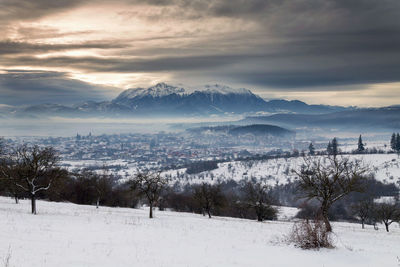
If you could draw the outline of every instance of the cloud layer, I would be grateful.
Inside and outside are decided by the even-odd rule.
[[[0,2],[0,33],[4,38],[0,40],[0,68],[4,70],[0,86],[1,104],[20,103],[27,101],[18,93],[31,81],[29,77],[35,73],[35,82],[39,86],[32,86],[30,90],[40,92],[43,96],[49,91],[48,100],[57,100],[58,94],[52,94],[48,84],[61,90],[65,96],[70,92],[73,96],[81,94],[85,97],[102,99],[125,88],[140,86],[166,79],[171,82],[202,83],[213,81],[254,88],[266,96],[283,97],[293,98],[303,94],[302,100],[307,100],[305,93],[333,93],[376,90],[381,99],[387,97],[388,104],[400,102],[400,98],[393,99],[393,92],[399,89],[395,86],[384,86],[388,83],[395,85],[400,81],[400,0],[323,0],[122,0],[114,1],[100,0],[78,1],[40,0],[5,0]],[[374,102],[374,97],[366,98],[362,105],[382,105],[385,101]],[[18,80],[12,80],[15,69],[33,71],[21,74]],[[357,94],[349,94],[347,104],[360,103],[355,98]],[[38,78],[45,73],[49,74],[44,83]],[[336,101],[334,97],[320,102]]]
[[[0,75],[1,101],[10,105],[18,105],[52,103],[74,104],[86,101],[100,101],[115,97],[112,88],[101,86],[91,85],[81,81],[69,78],[66,73],[55,72],[10,70]]]

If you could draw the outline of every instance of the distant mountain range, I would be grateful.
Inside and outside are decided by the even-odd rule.
[[[174,86],[162,83],[148,88],[137,88],[125,90],[114,99],[108,101],[98,102],[88,101],[69,106],[57,104],[44,104],[25,107],[17,107],[5,105],[0,105],[0,118],[47,118],[51,117],[84,118],[155,118],[202,117],[240,115],[246,116],[243,120],[230,122],[230,124],[238,125],[269,124],[298,131],[302,129],[306,131],[311,128],[337,130],[357,130],[364,129],[382,131],[380,130],[400,131],[400,106],[394,106],[378,108],[364,108],[318,105],[310,105],[297,100],[290,101],[286,100],[274,100],[266,101],[246,88],[235,89],[222,85],[208,85],[197,88],[185,88],[181,86]],[[254,127],[250,129],[254,132]]]
[[[81,103],[71,106],[67,106],[56,104],[45,104],[26,107],[25,108],[3,109],[3,114],[7,113],[19,117],[57,116],[72,117],[164,117],[179,116],[179,117],[192,116],[227,115],[231,114],[282,113],[321,114],[350,110],[354,109],[337,106],[319,105],[309,105],[303,102],[296,100],[292,101],[282,100],[276,100],[266,101],[249,90],[243,88],[239,89],[235,89],[222,85],[207,85],[203,87],[186,89],[182,87],[169,85],[165,83],[160,83],[156,85],[148,88],[138,88],[125,90],[117,97],[110,101],[96,102],[90,101]]]

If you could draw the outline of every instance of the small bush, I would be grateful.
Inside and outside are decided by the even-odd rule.
[[[312,221],[310,220],[306,220],[299,222],[295,223],[289,237],[289,242],[294,244],[294,245],[303,249],[312,249],[329,248],[333,248],[332,241],[330,236],[330,232],[328,232],[325,225],[322,220],[317,219]]]

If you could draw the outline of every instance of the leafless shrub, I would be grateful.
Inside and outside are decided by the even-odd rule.
[[[331,232],[327,231],[326,225],[319,218],[315,220],[306,220],[299,222],[295,223],[289,236],[289,242],[294,244],[294,245],[303,249],[312,249],[329,248],[333,248],[331,236]]]

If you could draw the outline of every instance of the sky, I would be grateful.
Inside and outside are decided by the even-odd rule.
[[[267,99],[297,99],[310,103],[338,105],[381,106],[400,104],[400,0],[176,0],[34,0],[0,0],[0,105],[25,105],[45,103],[71,104],[87,100],[99,101],[112,99],[125,89],[150,86],[160,82],[200,85],[215,83],[247,88]]]

